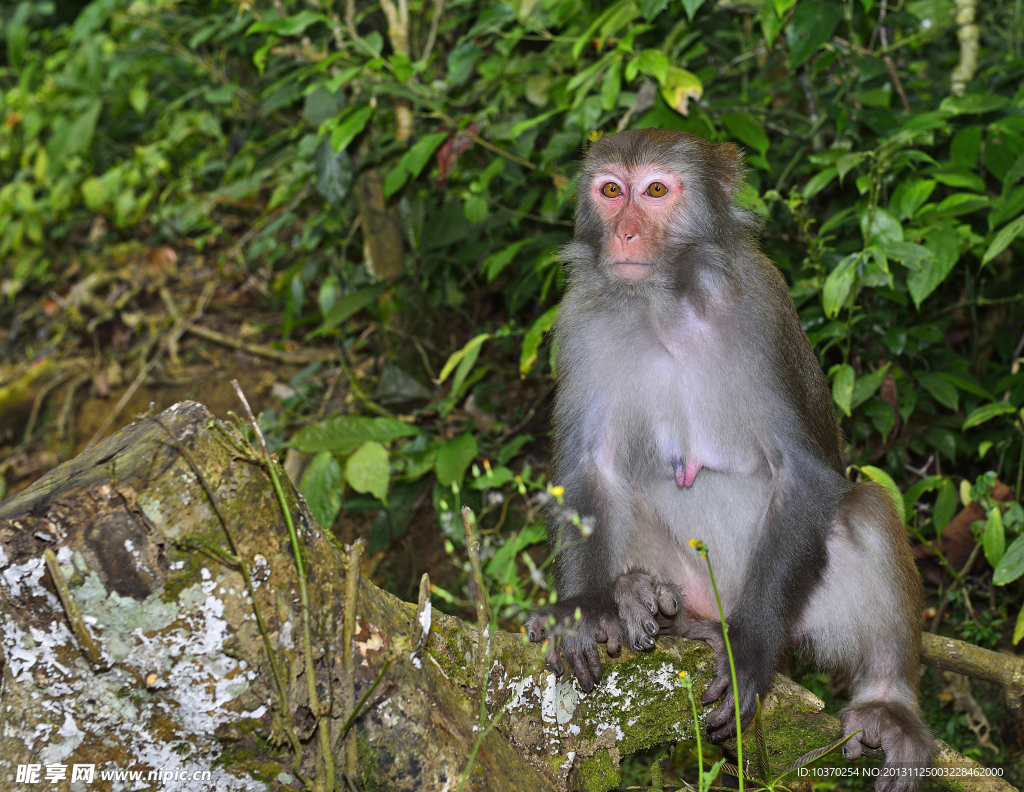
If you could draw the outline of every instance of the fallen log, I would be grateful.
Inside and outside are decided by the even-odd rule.
[[[122,430],[54,470],[0,506],[0,780],[79,792],[89,770],[98,790],[161,783],[165,789],[190,788],[200,779],[216,790],[299,789],[455,790],[467,775],[466,790],[606,790],[618,784],[621,757],[659,744],[693,738],[694,724],[681,672],[688,676],[698,697],[713,672],[713,656],[704,644],[664,639],[653,652],[608,659],[602,685],[589,694],[543,670],[541,647],[525,643],[519,634],[496,632],[490,639],[490,662],[478,664],[479,631],[459,619],[399,600],[361,578],[346,596],[346,553],[313,520],[300,497],[282,480],[296,535],[292,537],[263,459],[237,431],[212,417],[202,405],[186,402]],[[839,736],[839,723],[811,693],[781,675],[763,705],[770,763],[776,770]],[[951,789],[1011,790],[1004,781],[967,775]],[[937,765],[968,770],[980,767],[944,746]],[[355,629],[346,640],[346,610]],[[350,759],[345,742],[354,739],[356,751]],[[297,570],[305,568],[305,594]]]

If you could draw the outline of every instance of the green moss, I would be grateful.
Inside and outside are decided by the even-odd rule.
[[[592,756],[580,761],[577,770],[580,787],[588,792],[603,792],[619,784],[620,774],[608,750],[600,750]]]

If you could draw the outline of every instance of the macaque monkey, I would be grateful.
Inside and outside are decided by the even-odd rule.
[[[738,148],[674,131],[645,129],[607,136],[592,145],[581,166],[574,238],[563,251],[570,279],[557,322],[558,389],[555,406],[553,483],[564,486],[564,504],[593,528],[590,536],[555,513],[557,603],[531,615],[525,627],[531,641],[551,639],[545,663],[560,676],[563,654],[585,692],[601,678],[598,642],[614,655],[623,640],[638,651],[651,649],[659,632],[704,640],[717,652],[717,673],[702,701],[720,703],[706,718],[711,738],[721,741],[735,734],[733,694],[722,631],[706,565],[688,540],[699,539],[708,547],[729,630],[742,717],[747,722],[788,651],[794,646],[846,681],[852,698],[841,714],[845,733],[860,732],[843,747],[847,758],[858,758],[863,746],[882,747],[887,760],[876,789],[903,792],[916,784],[901,768],[929,766],[935,745],[916,702],[923,591],[899,514],[887,490],[874,483],[852,484],[845,476],[843,442],[826,379],[805,336],[787,286],[755,241],[753,217],[732,203],[743,173]]]

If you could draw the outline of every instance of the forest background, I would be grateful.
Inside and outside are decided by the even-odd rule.
[[[470,504],[481,521],[486,592],[503,628],[517,629],[522,613],[550,596],[543,505],[559,491],[545,475],[553,368],[549,336],[565,280],[557,250],[571,235],[576,163],[589,141],[621,129],[661,126],[743,146],[749,169],[739,200],[762,216],[764,249],[783,272],[828,379],[849,445],[850,476],[880,481],[899,497],[929,594],[925,628],[1014,654],[1024,633],[1024,241],[1024,2],[1020,0],[764,0],[379,0],[191,0],[21,0],[0,5],[0,494],[18,490],[139,413],[193,397],[223,416],[237,408],[227,382],[237,376],[261,410],[261,426],[319,520],[344,540],[367,539],[364,573],[399,597],[414,599],[421,572],[430,572],[435,603],[456,614],[473,612],[459,508]],[[993,686],[927,670],[920,697],[929,722],[946,742],[1023,784],[1023,739]],[[797,664],[795,677],[838,709],[827,678]],[[629,758],[624,779],[643,781],[656,752]],[[675,772],[685,775],[687,759],[675,752]]]

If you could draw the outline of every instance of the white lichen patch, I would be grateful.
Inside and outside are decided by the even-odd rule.
[[[214,766],[222,750],[215,736],[221,726],[266,716],[266,706],[241,712],[236,699],[247,690],[254,673],[245,662],[226,655],[223,646],[229,634],[224,601],[216,593],[223,585],[206,570],[203,582],[180,591],[176,602],[164,602],[160,591],[141,601],[106,591],[95,573],[86,574],[84,583],[71,592],[111,668],[99,671],[82,659],[79,644],[68,627],[63,607],[40,583],[45,570],[39,558],[3,570],[0,583],[12,599],[42,598],[48,605],[53,620],[45,627],[25,627],[10,613],[0,619],[0,651],[7,661],[8,679],[26,690],[33,701],[32,711],[3,716],[3,738],[20,740],[31,755],[44,764],[87,760],[89,741],[99,739],[123,755],[122,765],[136,768],[213,771],[212,783],[203,783],[203,789],[219,792],[266,789],[263,783]],[[165,778],[158,783],[160,790],[195,789],[194,784]],[[187,743],[192,751],[187,760],[173,751],[173,747]],[[73,560],[69,553],[57,553],[65,565]],[[45,617],[46,605],[32,609]]]

